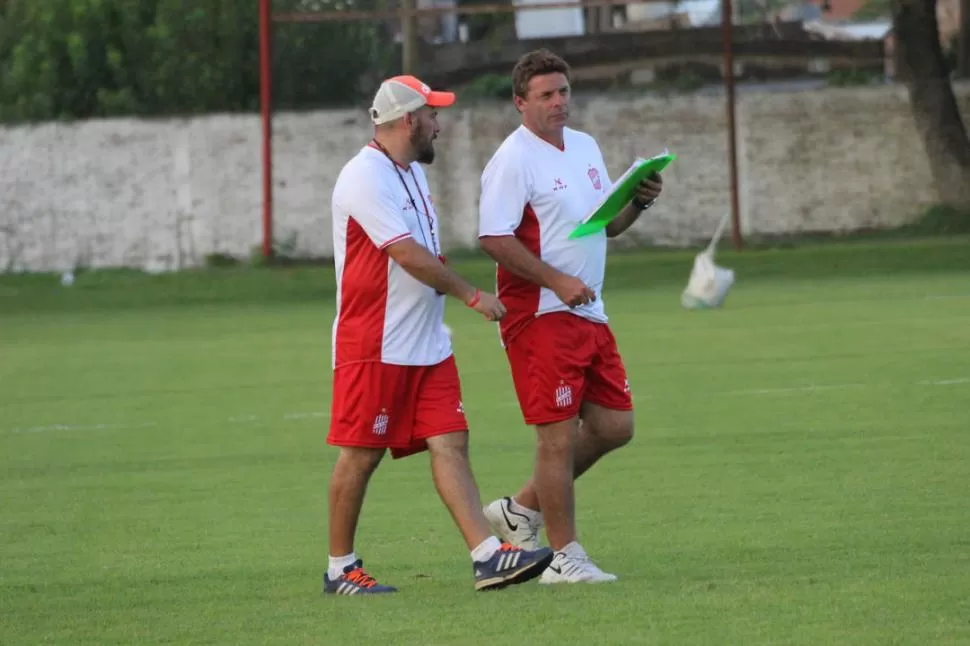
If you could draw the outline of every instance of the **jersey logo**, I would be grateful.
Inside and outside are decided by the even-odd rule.
[[[557,178],[553,181],[555,181],[555,185],[554,186],[553,191],[558,191],[566,189],[566,184],[559,178]]]
[[[591,166],[588,171],[588,175],[595,190],[601,190],[602,186],[600,175],[597,169]]]

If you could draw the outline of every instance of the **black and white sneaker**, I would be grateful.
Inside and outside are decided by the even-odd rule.
[[[539,584],[576,583],[603,583],[617,581],[616,575],[604,572],[593,563],[580,547],[577,553],[570,555],[562,551],[556,552],[552,562],[544,571],[539,580]]]
[[[526,550],[537,550],[540,546],[539,533],[543,525],[542,514],[537,512],[534,519],[526,515],[510,510],[511,497],[505,497],[494,501],[483,508],[484,515],[499,538],[508,543]]]

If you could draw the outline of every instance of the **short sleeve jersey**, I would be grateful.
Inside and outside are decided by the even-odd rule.
[[[595,207],[612,186],[599,146],[591,136],[568,128],[564,129],[564,145],[562,149],[541,139],[524,126],[520,126],[505,139],[486,166],[482,174],[479,210],[479,236],[514,236],[542,261],[567,274],[578,277],[597,294],[597,300],[571,310],[550,290],[518,276],[500,265],[497,270],[497,292],[509,312],[499,325],[505,342],[537,316],[554,311],[567,311],[597,322],[608,322],[602,297],[607,244],[605,231],[573,240],[568,239],[569,234]]]
[[[338,176],[332,193],[332,226],[337,288],[337,309],[332,332],[332,364],[335,368],[348,363],[377,362],[399,365],[432,365],[442,362],[452,354],[451,341],[443,326],[444,297],[410,275],[385,252],[389,246],[406,238],[412,238],[436,256],[441,252],[437,247],[438,224],[426,178],[420,164],[414,163],[408,168],[397,166],[381,151],[368,144],[345,165]]]

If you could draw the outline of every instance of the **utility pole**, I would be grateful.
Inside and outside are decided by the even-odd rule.
[[[417,36],[415,6],[415,0],[401,0],[400,8],[402,32],[402,74],[417,75]]]

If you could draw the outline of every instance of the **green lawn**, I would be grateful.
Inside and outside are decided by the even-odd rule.
[[[152,277],[130,272],[83,273],[69,290],[50,276],[0,276],[0,643],[447,644],[968,644],[970,634],[970,239],[944,241],[840,245],[722,255],[720,261],[739,270],[738,283],[721,311],[687,312],[677,306],[691,256],[672,252],[616,256],[610,264],[605,301],[629,371],[638,409],[636,440],[581,479],[577,488],[581,540],[599,564],[621,578],[615,585],[546,588],[534,583],[495,593],[473,592],[470,558],[431,484],[426,455],[381,465],[369,491],[357,547],[371,572],[402,590],[387,599],[324,598],[326,484],[336,451],[326,445],[333,273],[325,268],[235,269]],[[473,462],[485,501],[515,491],[532,463],[532,433],[521,421],[495,328],[454,303],[448,307],[472,430]],[[465,260],[455,265],[485,286],[491,270],[481,261]]]

